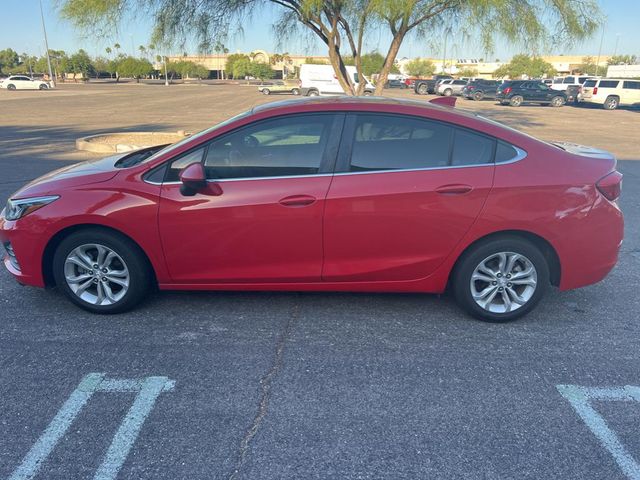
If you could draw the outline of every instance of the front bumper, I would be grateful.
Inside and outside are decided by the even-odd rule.
[[[6,251],[6,246],[2,251],[2,260],[6,268],[16,279],[21,284],[40,287],[44,287],[45,284],[42,272],[42,260],[44,251],[45,243],[41,234],[38,230],[31,230],[24,225],[19,225],[25,221],[29,221],[29,216],[19,221],[9,221],[0,216],[0,242],[4,245],[10,244],[15,256],[15,261]]]

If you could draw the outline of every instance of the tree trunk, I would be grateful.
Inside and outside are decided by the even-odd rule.
[[[406,30],[403,29],[398,31],[394,37],[387,53],[383,67],[378,78],[378,81],[376,85],[375,95],[380,96],[383,94],[384,85],[387,84],[388,76],[397,56],[399,49],[406,34]]]
[[[354,95],[355,93],[353,85],[349,78],[346,68],[338,47],[336,46],[334,37],[329,37],[329,58],[337,79],[344,91],[348,95]]]

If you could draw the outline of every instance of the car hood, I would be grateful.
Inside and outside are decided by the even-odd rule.
[[[11,198],[24,198],[49,194],[56,194],[68,188],[103,182],[110,180],[117,174],[119,169],[115,166],[116,162],[127,155],[129,153],[124,153],[96,160],[91,160],[57,169],[34,180],[15,193]]]

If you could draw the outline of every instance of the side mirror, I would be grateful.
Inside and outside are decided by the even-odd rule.
[[[207,183],[204,168],[201,163],[192,163],[183,169],[180,173],[179,177],[182,184],[180,191],[185,196],[192,196],[207,187]]]

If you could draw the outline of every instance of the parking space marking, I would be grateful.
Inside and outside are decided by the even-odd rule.
[[[105,456],[95,475],[93,480],[108,480],[115,479],[137,437],[146,418],[152,409],[159,395],[174,388],[175,382],[165,377],[155,376],[138,379],[107,379],[103,373],[90,373],[84,377],[65,402],[49,425],[8,480],[26,480],[34,478],[44,462],[67,431],[76,417],[95,392],[111,393],[116,392],[128,392],[137,394],[132,405],[117,431]]]
[[[616,434],[607,424],[605,420],[591,405],[591,401],[633,401],[640,402],[640,387],[635,386],[613,387],[609,388],[587,387],[572,385],[557,385],[556,388],[563,397],[568,400],[579,416],[613,457],[626,476],[633,480],[640,480],[640,465],[632,456],[621,442]]]

